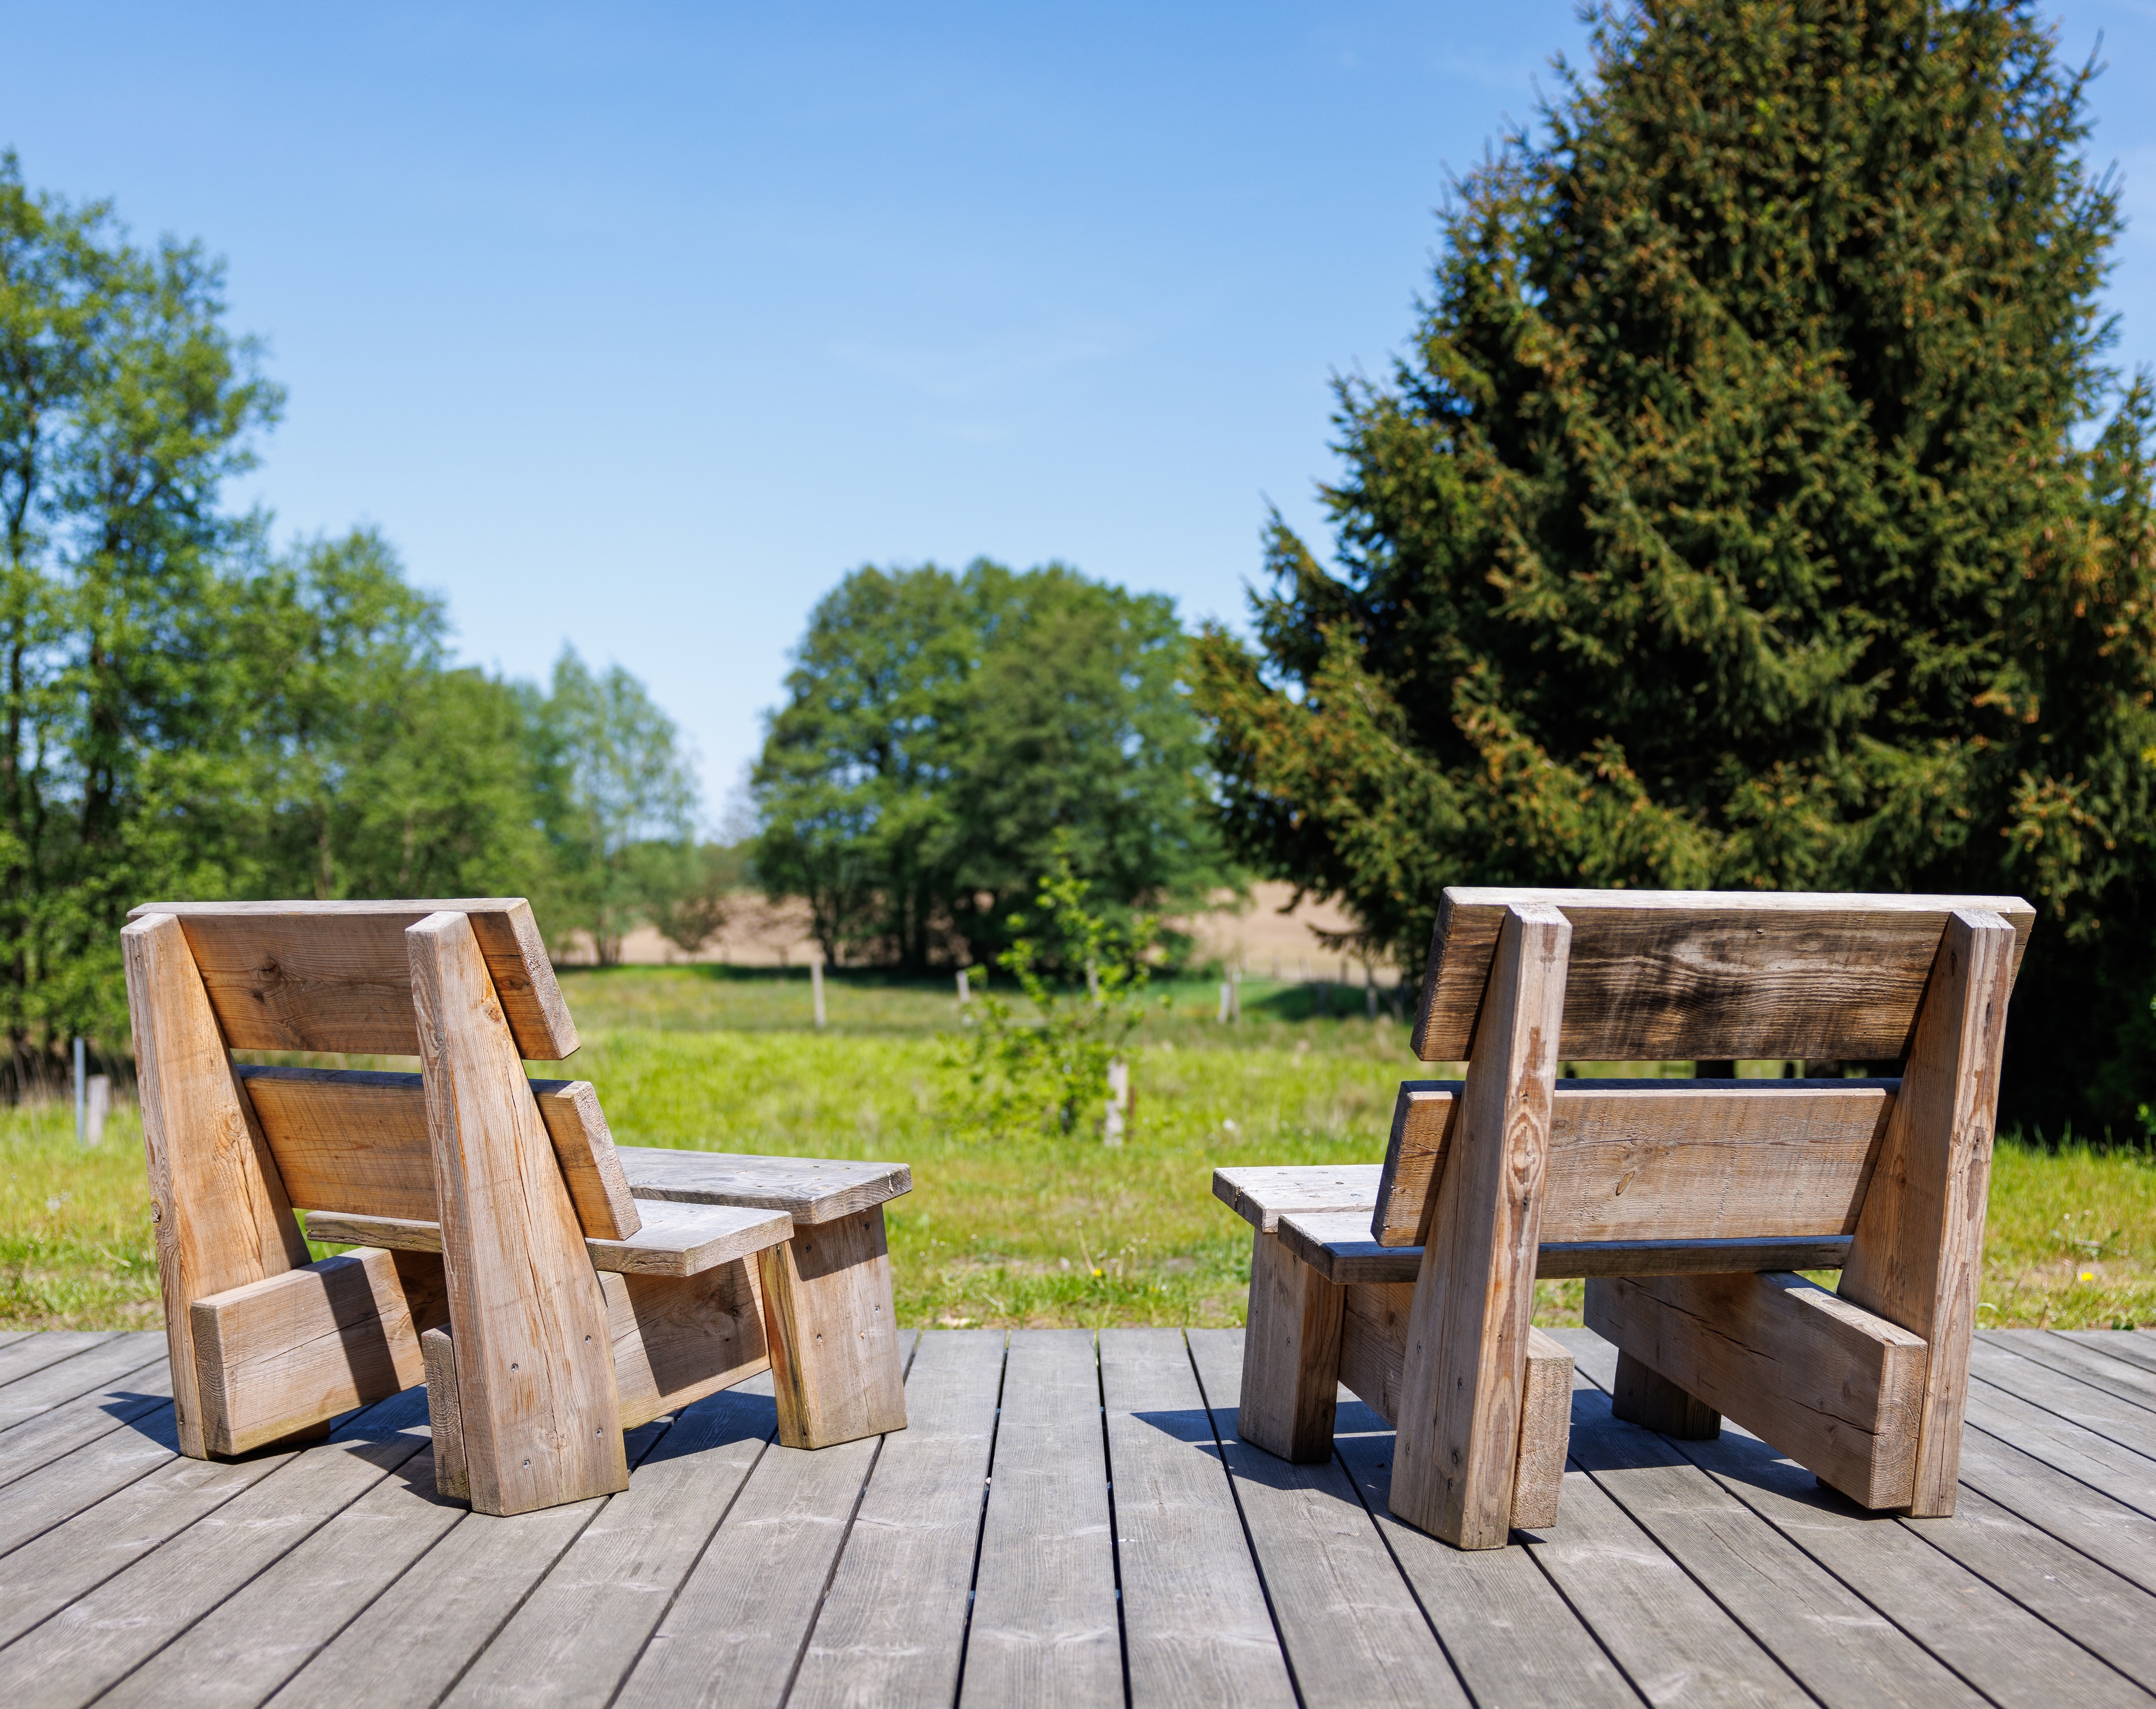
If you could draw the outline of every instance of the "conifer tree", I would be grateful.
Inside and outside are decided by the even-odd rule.
[[[1419,969],[1445,883],[2019,891],[2040,908],[2009,1034],[2008,1118],[2125,1133],[2156,1084],[2151,783],[2156,780],[2156,568],[2152,568],[2148,383],[2116,374],[2097,296],[2120,219],[2115,183],[2084,166],[2091,71],[2069,69],[2033,8],[2017,0],[1643,0],[1596,17],[1590,71],[1564,69],[1539,136],[1519,134],[1455,187],[1417,337],[1388,381],[1338,384],[1342,478],[1324,491],[1338,534],[1331,570],[1275,517],[1255,655],[1216,630],[1201,643],[1202,687],[1239,851],[1274,873],[1348,902],[1370,946]]]

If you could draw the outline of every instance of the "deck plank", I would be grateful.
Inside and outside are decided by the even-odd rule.
[[[2030,1525],[2085,1554],[2152,1593],[2156,1593],[2156,1520],[2112,1498],[2099,1489],[1981,1429],[1965,1430],[1961,1473],[1962,1482]]]
[[[1360,1402],[1342,1398],[1337,1417],[1336,1451],[1463,1682],[1477,1703],[1527,1702],[1553,1709],[1634,1709],[1642,1701],[1524,1547],[1487,1551],[1458,1551],[1390,1515],[1390,1464],[1396,1438],[1390,1427]],[[1573,1470],[1568,1478],[1584,1483],[1586,1475]]]
[[[1092,1331],[1073,1329],[1014,1332],[1008,1354],[959,1709],[1005,1709],[1005,1706],[1056,1704],[1068,1709],[1121,1709],[1124,1701],[1121,1640],[1097,1358]]]
[[[1606,1393],[1584,1386],[1575,1390],[1571,1456],[1602,1490],[1824,1704],[1981,1705],[1984,1700],[1851,1587],[1880,1567],[1860,1546],[1844,1548],[1845,1560],[1825,1565],[1791,1542],[1787,1527],[1771,1525],[1755,1501],[1742,1500],[1656,1433],[1613,1418]],[[1881,1520],[1881,1536],[1908,1552],[1929,1553],[1900,1528]],[[1943,1563],[1971,1591],[1986,1588],[1960,1568]],[[1739,1461],[1739,1474],[1754,1469]]]
[[[411,1390],[356,1418],[323,1447],[271,1459],[272,1469],[245,1489],[0,1650],[0,1701],[65,1709],[109,1689],[426,1446],[424,1393]],[[211,1475],[247,1469],[187,1461]]]
[[[162,1358],[0,1431],[0,1486],[9,1485],[90,1442],[171,1403],[170,1371]]]
[[[776,1432],[776,1415],[767,1374],[686,1408],[632,1475],[630,1489],[610,1499],[445,1699],[446,1709],[485,1705],[529,1709],[604,1702],[634,1665],[643,1646]]]
[[[163,1336],[118,1336],[0,1387],[0,1432],[95,1392],[151,1365],[163,1365]]]
[[[1110,1329],[1100,1332],[1101,1367],[1132,1706],[1291,1704],[1295,1693],[1183,1335],[1173,1330]]]
[[[2156,1412],[2010,1348],[1980,1339],[1971,1345],[1972,1377],[2068,1420],[2097,1436],[2149,1459],[2149,1472],[2156,1475]]]
[[[1986,1381],[1971,1381],[1966,1417],[1978,1429],[2005,1441],[2150,1517],[2156,1517],[2156,1461],[2041,1406],[2014,1395]]]
[[[422,1524],[439,1526],[439,1542],[413,1559],[409,1539],[395,1547],[411,1563],[374,1595],[268,1701],[280,1709],[402,1709],[402,1705],[436,1702],[447,1692],[612,1497],[600,1495],[507,1517],[469,1511],[434,1495],[431,1463],[407,1468],[411,1496],[426,1508],[403,1504]],[[665,1430],[656,1421],[627,1434],[625,1458],[633,1467]],[[350,1595],[346,1586],[331,1583],[326,1614]],[[385,1655],[396,1657],[393,1669],[382,1666]]]
[[[787,1701],[790,1709],[845,1708],[871,1702],[947,1704],[956,1701],[1008,1339],[1004,1331],[924,1331],[906,1381],[906,1428],[887,1436]]]
[[[93,1347],[118,1340],[122,1332],[54,1331],[25,1338],[0,1348],[0,1395],[4,1395],[7,1387],[38,1371],[72,1358]]]
[[[706,1549],[652,1635],[616,1701],[619,1709],[670,1709],[689,1704],[739,1709],[782,1703],[883,1439],[870,1437],[819,1450],[799,1450],[774,1444],[765,1450]]]
[[[114,1432],[105,1433],[42,1467],[38,1475],[0,1487],[0,1557],[177,1459],[177,1433],[169,1402]]]
[[[1964,1485],[1953,1521],[1904,1521],[1926,1543],[1957,1560],[2035,1614],[2145,1687],[2156,1689],[2156,1597]]]
[[[1984,1338],[1994,1341],[2027,1357],[2156,1413],[2156,1372],[2128,1361],[2109,1356],[2100,1348],[2052,1331],[2036,1331],[2013,1335],[2010,1340],[2006,1332],[1994,1332]]]
[[[1191,1352],[1301,1701],[1306,1705],[1469,1705],[1469,1700],[1407,1583],[1337,1458],[1312,1464],[1293,1464],[1241,1440],[1236,1434],[1243,1354],[1241,1330],[1189,1331]]]
[[[2047,1332],[2098,1351],[2106,1356],[2135,1365],[2143,1370],[2156,1372],[2156,1331],[2144,1329],[2134,1331],[2064,1331]]]

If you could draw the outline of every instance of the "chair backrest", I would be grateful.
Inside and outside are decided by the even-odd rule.
[[[2016,968],[2035,914],[2020,898],[1453,888],[1445,891],[1414,1042],[1426,1062],[1471,1058],[1501,927],[1514,905],[1556,907],[1572,927],[1556,1056],[1569,1060],[1907,1058],[1948,923],[1956,914],[2002,918],[2014,930]],[[1854,1235],[1902,1082],[1840,1078],[1819,1080],[1559,1080],[1553,1089],[1538,1237],[1543,1243],[1828,1238]],[[1465,1083],[1427,1081],[1402,1085],[1373,1226],[1373,1238],[1392,1247],[1425,1243]]]

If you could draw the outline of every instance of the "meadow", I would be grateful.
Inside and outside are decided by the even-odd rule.
[[[951,989],[839,974],[827,981],[827,1027],[814,1029],[806,973],[685,967],[568,970],[562,981],[586,1042],[562,1072],[594,1081],[620,1143],[905,1161],[916,1188],[888,1208],[898,1310],[908,1324],[949,1326],[1232,1325],[1241,1321],[1250,1248],[1248,1228],[1209,1196],[1210,1171],[1219,1165],[1380,1161],[1397,1081],[1438,1072],[1415,1063],[1396,1015],[1368,1018],[1363,990],[1247,983],[1240,1022],[1219,1025],[1213,985],[1168,986],[1133,1051],[1134,1122],[1126,1145],[1109,1149],[1092,1135],[977,1137],[953,1116],[959,1083],[950,1057],[957,1008]],[[0,1328],[136,1327],[157,1322],[157,1281],[136,1112],[121,1101],[100,1148],[76,1145],[70,1105],[59,1100],[0,1112]],[[2030,1146],[2002,1136],[1994,1171],[1981,1315],[1985,1325],[2068,1327],[2156,1323],[2156,1168],[2142,1152]],[[1550,1325],[1578,1321],[1580,1284],[1543,1284],[1537,1317]]]

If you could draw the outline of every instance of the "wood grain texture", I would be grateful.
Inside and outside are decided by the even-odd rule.
[[[2156,1413],[2138,1401],[2025,1355],[2019,1348],[1985,1337],[1971,1346],[1969,1369],[1991,1388],[2026,1400],[2102,1438],[2156,1461]]]
[[[1429,1063],[1466,1058],[1506,908],[1511,904],[1556,906],[1577,932],[1560,1055],[1602,1062],[1743,1058],[1885,1060],[1907,1056],[1917,1010],[1948,916],[1958,909],[1998,913],[2016,932],[2015,966],[2034,921],[2034,909],[2020,898],[1661,891],[1632,892],[1449,888],[1443,893],[1414,1037],[1415,1055]]]
[[[170,1415],[170,1373],[160,1336],[153,1360],[58,1403],[38,1408],[0,1432],[0,1487],[13,1484],[69,1454],[162,1408]]]
[[[2104,1337],[2119,1341],[2130,1332],[2101,1331],[2075,1334],[2046,1331],[2032,1336],[1979,1332],[1976,1340],[2008,1347],[2020,1356],[2156,1412],[2156,1371],[2107,1356],[2102,1344]]]
[[[893,1163],[720,1153],[654,1147],[620,1147],[615,1151],[634,1196],[639,1200],[747,1206],[787,1212],[799,1226],[833,1222],[871,1209],[912,1190],[910,1166]]]
[[[1559,1081],[1554,1093],[1542,1232],[1544,1243],[1697,1239],[1835,1238],[1852,1235],[1894,1100],[1895,1080],[1588,1080]],[[1404,1121],[1396,1112],[1394,1135],[1368,1233],[1379,1245],[1421,1245],[1431,1210],[1427,1187],[1441,1166],[1445,1132],[1435,1116]],[[1406,1083],[1402,1104],[1409,1091],[1446,1083]],[[1442,1092],[1421,1094],[1424,1104],[1435,1104]]]
[[[160,1332],[136,1331],[100,1336],[70,1357],[54,1361],[0,1387],[0,1480],[4,1480],[4,1468],[11,1463],[10,1449],[21,1426],[46,1413],[95,1393],[130,1372],[147,1377],[165,1353],[165,1337]]]
[[[673,1277],[691,1277],[757,1253],[789,1238],[794,1225],[785,1213],[746,1207],[670,1203],[655,1207],[634,1233],[619,1241],[586,1237],[584,1245],[590,1263],[597,1270]],[[434,1222],[314,1211],[305,1216],[309,1238],[322,1243],[362,1244],[402,1252],[438,1253],[442,1250],[441,1225]]]
[[[1573,1382],[1573,1360],[1569,1350],[1540,1330],[1529,1329],[1520,1409],[1521,1429],[1511,1513],[1512,1526],[1521,1530],[1546,1529],[1557,1524],[1568,1451]]]
[[[1414,1301],[1413,1282],[1351,1286],[1344,1288],[1339,1381],[1389,1426],[1400,1416],[1404,1351]]]
[[[628,1480],[603,1299],[578,1224],[468,916],[444,911],[407,930],[457,1365],[459,1399],[473,1506],[481,1512],[504,1516],[620,1490]]]
[[[239,1070],[293,1203],[310,1209],[430,1222],[435,1219],[435,1202],[423,1077],[418,1073],[244,1066]],[[595,1238],[620,1239],[637,1233],[640,1219],[593,1087],[586,1081],[532,1080],[529,1084],[584,1232]]]
[[[1513,907],[1502,926],[1483,1021],[1478,1027],[1409,1325],[1392,1498],[1395,1513],[1461,1548],[1502,1547],[1507,1540],[1520,1431],[1519,1409],[1530,1319],[1571,925],[1555,908],[1537,904]]]
[[[1004,1331],[924,1331],[906,1374],[908,1428],[885,1441],[787,1699],[790,1709],[845,1709],[865,1702],[952,1704],[957,1699],[1007,1339]]]
[[[1712,1409],[1760,1436],[1865,1507],[1886,1508],[1907,1506],[1915,1470],[1917,1408],[1922,1399],[1926,1349],[1920,1338],[1794,1275],[1594,1279],[1587,1284],[1586,1325]]]
[[[107,1331],[50,1331],[0,1349],[0,1385],[10,1384],[25,1375],[75,1356],[90,1349],[117,1339],[117,1332]]]
[[[1969,1356],[1981,1279],[1981,1251],[2007,1011],[2020,940],[2012,924],[1995,913],[1960,910],[1949,918],[1937,953],[1898,1098],[1840,1285],[1844,1296],[1922,1337],[1931,1348],[1917,1432],[1912,1513],[1942,1516],[1953,1512]]]
[[[444,1701],[447,1709],[573,1709],[605,1703],[627,1673],[766,1448],[775,1424],[769,1396],[737,1390],[713,1397],[687,1409],[634,1469],[630,1490],[609,1499]]]
[[[167,912],[131,919],[121,935],[179,1442],[183,1453],[198,1459],[208,1454],[198,1395],[191,1307],[194,1300],[305,1265],[310,1259],[270,1153],[234,1071],[203,983],[179,921]]]
[[[1250,1447],[1233,1400],[1250,1387],[1242,1357],[1249,1336],[1235,1330],[1189,1331],[1188,1345],[1279,1630],[1303,1703],[1469,1706],[1419,1606],[1334,1456],[1289,1468]],[[1353,1620],[1341,1619],[1346,1609],[1356,1610]]]
[[[768,1368],[767,1342],[754,1264],[738,1259],[688,1279],[604,1273],[601,1279],[608,1305],[616,1385],[624,1428],[630,1428],[749,1378]]]
[[[1982,1495],[2144,1592],[2156,1594],[2156,1519],[1986,1430],[1972,1425],[1966,1432],[1963,1464],[1964,1489]],[[1907,1521],[1928,1531],[1951,1529],[1932,1521]]]
[[[1712,1440],[1721,1434],[1721,1414],[1639,1359],[1620,1349],[1610,1394],[1614,1417],[1679,1440]]]
[[[1133,1709],[1191,1703],[1291,1706],[1296,1699],[1260,1578],[1245,1541],[1243,1525],[1183,1336],[1173,1330],[1111,1328],[1101,1331],[1100,1349],[1115,1529],[1118,1543],[1130,1701]]]
[[[1343,1292],[1317,1270],[1300,1260],[1277,1236],[1255,1231],[1246,1335],[1238,1354],[1240,1387],[1236,1414],[1243,1440],[1297,1464],[1327,1461],[1332,1458],[1335,1404],[1339,1382]]]
[[[1464,1082],[1424,1080],[1403,1082],[1399,1089],[1369,1230],[1371,1238],[1386,1246],[1419,1246],[1424,1240],[1426,1220],[1433,1203],[1431,1191],[1440,1171]]]
[[[199,1399],[207,1445],[212,1453],[233,1456],[283,1439],[426,1381],[419,1336],[448,1321],[447,1289],[438,1257],[364,1248],[197,1300],[191,1308]]]
[[[1073,1709],[1121,1709],[1124,1702],[1116,1589],[1096,1355],[1091,1331],[1070,1329],[1016,1332],[1009,1351],[994,1447],[992,1491],[982,1528],[978,1578],[958,1709],[1003,1709],[1014,1705],[1069,1705]]]
[[[288,901],[146,903],[131,911],[130,921],[163,914],[180,919],[228,1046],[234,1048],[422,1055],[414,1023],[403,934],[408,928],[434,914],[453,911],[469,918],[520,1055],[531,1060],[555,1061],[574,1053],[579,1042],[527,901],[514,898],[340,902]]]
[[[428,1394],[429,1417],[437,1493],[445,1500],[470,1503],[470,1488],[458,1392],[455,1354],[452,1338],[445,1330],[435,1326],[422,1335],[422,1345]]]
[[[1537,1279],[1569,1279],[1602,1275],[1691,1274],[1840,1268],[1851,1243],[1848,1236],[1820,1239],[1638,1241],[1567,1243],[1543,1240],[1537,1248]],[[1368,1238],[1367,1219],[1353,1212],[1283,1216],[1276,1237],[1288,1250],[1327,1279],[1338,1285],[1411,1283],[1419,1273],[1421,1247],[1384,1247]]]
[[[1284,1215],[1363,1212],[1374,1202],[1382,1173],[1380,1166],[1312,1166],[1217,1167],[1212,1177],[1213,1195],[1262,1233],[1276,1233]]]
[[[790,1448],[820,1448],[906,1428],[902,1350],[895,1318],[892,1280],[880,1204],[840,1220],[797,1228],[792,1238],[764,1248],[757,1254],[781,1443]]]

